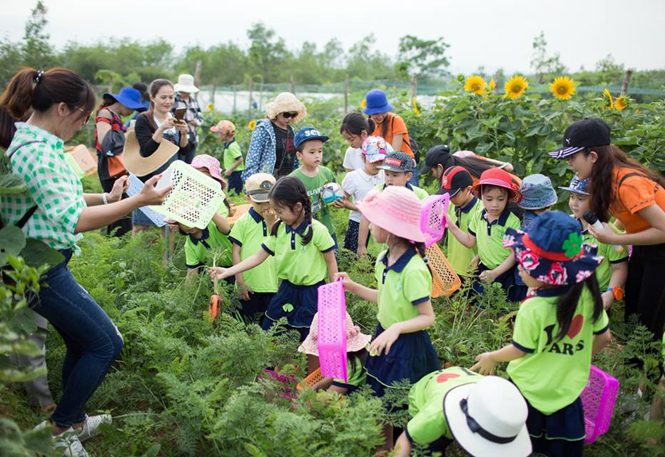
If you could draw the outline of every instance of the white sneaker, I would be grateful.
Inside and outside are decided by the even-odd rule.
[[[89,455],[82,445],[76,430],[72,428],[70,428],[61,434],[53,437],[55,438],[54,450],[61,452],[64,457],[89,457]]]
[[[82,442],[87,440],[99,434],[99,426],[102,424],[108,424],[112,423],[112,416],[108,414],[101,414],[103,415],[86,416],[83,426],[80,430],[77,430],[78,434],[78,439]]]

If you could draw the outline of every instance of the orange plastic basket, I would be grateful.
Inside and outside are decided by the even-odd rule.
[[[251,204],[245,204],[243,205],[233,206],[234,211],[233,216],[228,217],[228,221],[230,225],[232,225],[242,216],[248,212],[251,207]]]
[[[325,378],[321,375],[321,370],[322,369],[318,368],[309,375],[302,381],[297,385],[297,390],[303,390],[308,387],[313,387],[317,383]]]
[[[426,249],[426,253],[428,260],[428,264],[432,272],[432,298],[436,298],[442,296],[449,296],[461,287],[461,280],[440,249],[436,243]]]

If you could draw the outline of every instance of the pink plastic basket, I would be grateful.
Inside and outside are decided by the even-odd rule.
[[[592,365],[590,371],[589,379],[586,387],[581,395],[583,405],[585,420],[585,428],[586,436],[584,440],[585,443],[593,443],[601,435],[607,432],[609,428],[618,391],[619,383],[617,379],[599,369]]]
[[[425,245],[428,247],[437,242],[443,237],[446,221],[445,214],[448,210],[449,200],[449,194],[442,195],[433,195],[426,198],[422,203],[421,208],[420,227],[425,237]]]
[[[347,382],[346,324],[346,307],[344,289],[341,279],[337,281],[320,286],[318,290],[318,325],[317,346],[322,376],[342,379]]]

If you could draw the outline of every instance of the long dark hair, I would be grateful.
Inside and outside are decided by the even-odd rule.
[[[273,204],[287,207],[293,212],[298,202],[302,204],[304,213],[304,220],[307,221],[308,227],[307,231],[302,237],[302,244],[306,245],[312,240],[313,234],[311,207],[311,203],[305,187],[301,180],[295,177],[285,176],[278,180],[269,193],[269,198]],[[273,226],[271,232],[272,237],[277,235],[278,228],[282,221],[278,220]]]
[[[154,103],[152,100],[156,95],[162,87],[167,86],[174,88],[172,82],[166,79],[155,79],[150,85],[149,91],[150,95],[150,107],[144,114],[145,114],[149,122],[154,129],[158,129],[154,119]]]
[[[557,321],[559,326],[559,331],[553,341],[559,341],[568,333],[580,298],[584,287],[588,288],[592,295],[594,306],[592,320],[595,323],[601,315],[603,310],[603,304],[596,275],[593,274],[582,282],[571,286],[566,286],[564,293],[559,296],[556,306]]]
[[[593,151],[598,155],[598,159],[593,166],[591,177],[590,189],[591,199],[590,205],[592,210],[602,222],[609,222],[609,214],[611,202],[617,198],[615,191],[614,172],[616,167],[624,167],[633,169],[637,172],[643,174],[656,183],[665,188],[665,179],[658,173],[644,166],[635,160],[630,158],[618,147],[614,145],[607,145],[588,148],[580,152],[587,156]]]
[[[44,112],[51,108],[54,104],[65,103],[74,116],[80,119],[87,117],[92,113],[95,105],[95,95],[90,85],[78,74],[68,69],[57,67],[44,72],[29,68],[25,68],[16,73],[9,83],[0,97],[0,106],[6,107],[13,119],[23,119],[30,108],[38,112]]]
[[[365,118],[362,114],[358,112],[346,114],[343,120],[340,129],[340,134],[345,132],[358,137],[364,131],[371,136],[375,128],[375,124],[373,120]]]

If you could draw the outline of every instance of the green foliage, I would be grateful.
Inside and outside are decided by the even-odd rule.
[[[447,73],[445,69],[449,64],[449,61],[445,54],[446,50],[449,46],[445,41],[443,37],[433,40],[424,40],[411,35],[406,35],[400,39],[399,48],[400,59],[396,65],[399,73],[409,76],[428,77],[438,77],[443,76]]]

